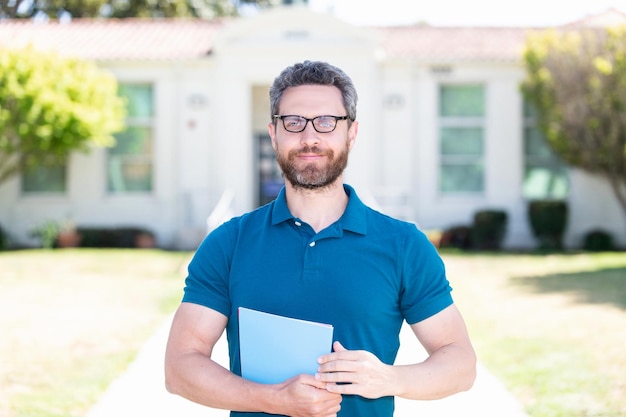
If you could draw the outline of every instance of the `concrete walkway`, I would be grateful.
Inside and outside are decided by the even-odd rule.
[[[225,417],[229,415],[228,411],[214,409],[198,405],[182,398],[168,393],[164,388],[163,367],[164,351],[171,321],[169,319],[145,345],[127,371],[108,388],[99,401],[88,413],[86,417],[135,417],[140,416],[163,417]],[[469,391],[436,401],[415,401],[396,399],[396,417],[418,416],[429,417],[452,417],[468,415],[479,415],[483,417],[527,417],[518,401],[483,367],[479,365],[478,376],[473,388]],[[408,327],[404,327],[401,337],[401,347],[396,364],[415,362],[415,351],[424,356],[423,350]],[[228,358],[226,342],[224,337],[215,348],[215,359],[227,368]]]

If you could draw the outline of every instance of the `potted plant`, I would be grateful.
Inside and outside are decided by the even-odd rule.
[[[78,232],[73,222],[67,221],[59,223],[60,222],[48,220],[33,231],[32,235],[39,238],[42,248],[49,249],[56,247],[64,248],[65,247],[78,247],[81,241],[81,236]]]
[[[66,221],[61,224],[58,231],[56,238],[56,242],[57,246],[61,248],[73,247],[77,247],[81,244],[82,236],[78,232],[74,223],[70,221]]]

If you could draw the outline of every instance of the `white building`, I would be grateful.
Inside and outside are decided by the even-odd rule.
[[[63,55],[91,59],[115,75],[133,104],[128,122],[132,134],[119,136],[117,149],[95,149],[89,154],[72,154],[64,177],[48,177],[41,183],[20,176],[0,185],[0,224],[19,244],[32,244],[31,230],[48,220],[70,220],[80,226],[143,226],[155,232],[159,247],[193,249],[207,232],[207,219],[212,225],[231,215],[245,212],[272,198],[280,180],[266,132],[269,119],[268,86],[284,67],[303,60],[325,60],[344,69],[353,78],[360,95],[358,114],[361,129],[345,177],[363,199],[396,216],[417,222],[422,229],[441,229],[460,224],[470,224],[477,209],[505,209],[509,220],[505,246],[516,248],[535,246],[526,215],[529,198],[566,198],[570,213],[565,244],[580,248],[584,234],[597,227],[611,232],[621,246],[626,245],[626,218],[606,181],[575,169],[563,169],[532,140],[532,120],[526,117],[519,85],[524,76],[520,55],[528,28],[441,28],[422,25],[385,28],[356,27],[300,7],[285,7],[251,17],[216,22],[181,20],[96,20],[41,24],[18,21],[0,21],[0,47],[19,47],[31,43],[44,50],[54,49]]]

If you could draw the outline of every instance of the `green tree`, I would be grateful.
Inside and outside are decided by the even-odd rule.
[[[554,151],[570,165],[607,179],[626,216],[626,26],[604,29],[588,29],[573,31],[548,31],[529,37],[523,57],[527,76],[521,85],[523,94],[537,111],[539,127]]]
[[[104,15],[115,18],[133,18],[137,17],[144,18],[165,17],[163,18],[184,17],[204,18],[207,19],[226,16],[235,16],[237,10],[234,4],[228,0],[137,0],[133,1],[113,0],[104,1],[106,5],[102,10]],[[73,15],[81,7],[78,3],[76,8],[72,10],[67,10]],[[55,0],[61,3],[66,2],[63,0]]]
[[[0,2],[0,17],[11,18],[29,18],[39,15],[44,15],[50,18],[56,18],[66,14],[72,17],[79,18],[107,17],[118,18],[156,18],[189,17],[210,19],[218,17],[237,15],[241,6],[254,6],[258,8],[272,7],[281,4],[283,0],[15,0]]]
[[[117,82],[113,76],[97,68],[94,63],[60,57],[56,54],[39,52],[31,47],[19,50],[0,49],[0,183],[32,167],[65,163],[69,154],[75,151],[88,151],[93,145],[108,146],[114,144],[113,134],[124,129],[125,103],[117,94]]]

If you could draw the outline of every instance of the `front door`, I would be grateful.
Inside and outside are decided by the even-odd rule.
[[[258,148],[258,202],[259,206],[269,203],[276,198],[279,192],[284,185],[284,180],[280,169],[276,161],[269,134],[258,134],[256,139]]]

